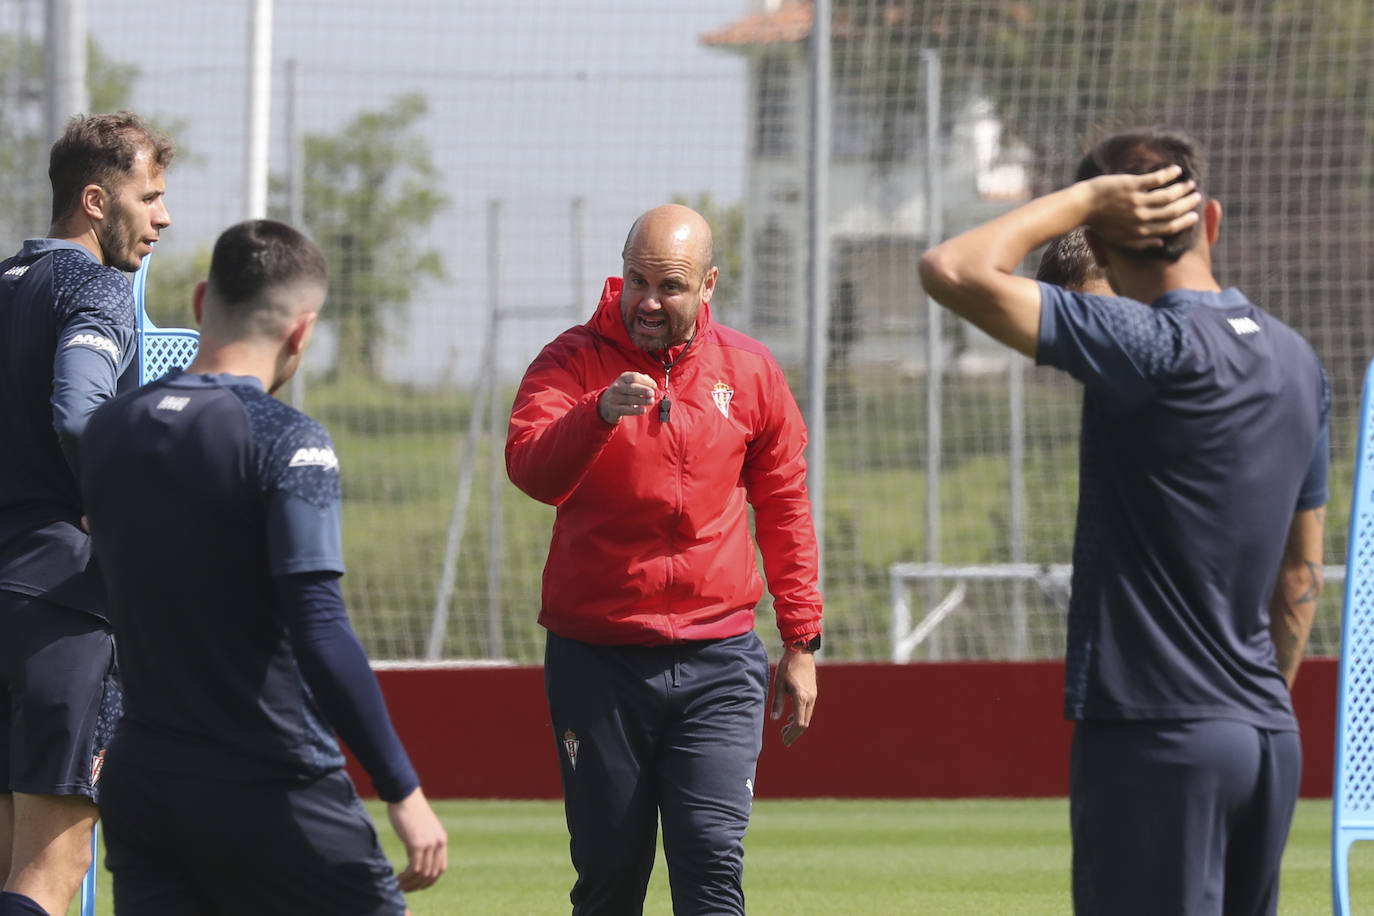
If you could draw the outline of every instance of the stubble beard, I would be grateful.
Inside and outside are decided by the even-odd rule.
[[[125,209],[112,199],[108,219],[102,224],[99,235],[101,247],[107,264],[124,272],[135,272],[140,268],[143,258],[137,255],[138,244],[136,227],[133,227]]]

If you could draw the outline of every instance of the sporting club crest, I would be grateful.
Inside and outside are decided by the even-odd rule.
[[[733,388],[727,383],[723,381],[717,381],[712,388],[711,395],[714,404],[724,417],[729,418],[729,407],[734,394]]]
[[[576,769],[577,761],[580,745],[580,741],[576,735],[572,730],[566,730],[561,738],[572,769]]]

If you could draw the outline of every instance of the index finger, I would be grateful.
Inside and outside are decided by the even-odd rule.
[[[423,879],[411,864],[401,873],[397,877],[397,882],[398,886],[402,892],[408,892],[421,889],[420,883]]]
[[[1142,186],[1152,189],[1158,189],[1174,181],[1181,175],[1183,170],[1179,164],[1171,164],[1149,173],[1145,173],[1139,176]]]
[[[793,694],[794,716],[797,726],[803,730],[809,727],[815,705],[815,698],[811,695],[801,696],[799,691]]]

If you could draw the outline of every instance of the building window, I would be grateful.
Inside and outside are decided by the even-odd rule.
[[[792,294],[791,285],[793,258],[791,235],[781,227],[776,217],[770,217],[767,222],[754,236],[752,247],[751,307],[754,327],[758,329],[781,329],[789,325]]]
[[[779,55],[771,55],[763,58],[757,73],[754,153],[759,156],[788,156],[794,152],[794,126],[790,90],[791,67],[787,58]]]

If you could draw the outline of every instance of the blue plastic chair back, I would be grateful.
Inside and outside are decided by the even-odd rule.
[[[1333,908],[1336,916],[1349,916],[1349,850],[1355,840],[1374,840],[1374,416],[1374,362],[1365,375],[1349,527],[1340,658],[1336,744],[1333,792],[1332,867]]]
[[[198,331],[179,328],[158,328],[148,317],[145,305],[147,269],[152,256],[144,258],[132,281],[137,315],[137,331],[139,370],[139,384],[143,385],[160,378],[173,368],[183,368],[191,363],[198,350]],[[92,863],[82,881],[80,893],[80,916],[94,916],[98,867],[98,855],[97,830],[93,830],[91,840]]]
[[[133,279],[135,301],[138,314],[139,370],[139,384],[143,385],[160,378],[173,368],[183,368],[191,363],[198,350],[198,331],[180,328],[159,328],[149,319],[145,306],[146,276],[151,256],[144,258]]]

